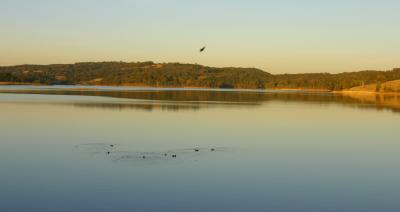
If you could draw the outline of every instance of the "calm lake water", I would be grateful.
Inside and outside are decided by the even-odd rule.
[[[400,96],[356,96],[325,93],[286,92],[252,90],[248,91],[132,88],[68,86],[48,87],[6,86],[0,88],[0,211],[184,211],[347,211],[400,211]]]

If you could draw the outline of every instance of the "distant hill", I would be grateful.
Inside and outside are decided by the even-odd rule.
[[[84,85],[115,85],[138,86],[175,87],[194,87],[217,88],[276,89],[312,89],[338,91],[371,84],[382,84],[386,82],[400,79],[400,70],[399,68],[388,71],[370,71],[350,72],[337,74],[321,73],[287,74],[274,75],[256,68],[236,68],[232,67],[220,68],[210,67],[194,64],[166,63],[140,62],[135,63],[115,62],[90,62],[86,63],[65,64],[53,65],[22,65],[16,66],[0,67],[0,84],[47,84],[52,85],[56,84],[73,85],[77,84]]]
[[[381,82],[370,84],[362,86],[359,86],[348,89],[348,91],[358,91],[377,92],[400,92],[400,80],[392,80],[394,81],[389,81],[381,83]]]
[[[278,88],[292,88],[315,89],[321,89],[334,91],[338,91],[348,89],[359,86],[376,83],[383,83],[389,81],[400,79],[400,69],[399,68],[388,71],[370,71],[348,72],[336,74],[322,73],[289,74],[275,75],[274,78],[273,84],[268,85],[267,87]]]
[[[45,84],[72,84],[95,85],[121,85],[144,86],[181,87],[201,87],[224,88],[265,88],[265,85],[272,79],[272,75],[259,69],[251,68],[216,68],[190,64],[169,63],[157,64],[150,62],[133,63],[115,62],[100,62],[98,63],[81,63],[61,65],[24,65],[8,67],[0,67],[0,82],[7,82]]]

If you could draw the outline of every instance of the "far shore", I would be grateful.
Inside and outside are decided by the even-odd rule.
[[[322,92],[338,94],[361,95],[400,95],[400,93],[392,92],[381,92],[362,90],[358,91],[354,90],[346,90],[336,91],[321,89],[294,88],[269,88],[265,89],[259,89],[261,90],[265,90],[288,91],[311,92]],[[152,86],[141,84],[131,84],[128,83],[124,84],[115,85],[111,84],[85,84],[67,85],[70,86],[106,86],[123,87],[158,88],[173,88],[194,89],[225,89],[223,88],[204,87],[188,86],[177,87],[175,86]],[[0,82],[0,86],[24,85],[33,86],[51,86],[53,85],[34,83],[27,83],[5,82]],[[95,88],[69,88],[66,90],[95,90]],[[258,89],[240,88],[229,88],[227,89],[247,90],[245,89],[252,90],[256,90]]]
[[[384,92],[368,91],[363,91],[347,90],[344,90],[340,91],[333,91],[331,92],[340,94],[357,95],[400,95],[400,93],[396,92]]]
[[[295,91],[314,92],[333,92],[329,90],[319,89],[314,89],[292,88],[269,88],[265,89],[249,88],[224,88],[212,87],[190,86],[183,86],[179,87],[175,86],[152,86],[141,84],[136,84],[124,83],[119,85],[111,84],[85,84],[65,85],[68,86],[105,86],[124,87],[128,87],[149,88],[173,88],[194,89],[231,89],[236,90],[234,89],[241,90],[267,90],[288,91]],[[0,82],[0,86],[24,85],[37,86],[53,86],[53,85],[34,83],[25,83],[5,82]],[[77,89],[82,90],[79,88],[68,88],[68,90],[73,89]],[[90,88],[85,88],[85,90],[90,90]],[[64,85],[60,85],[58,86],[62,86]]]

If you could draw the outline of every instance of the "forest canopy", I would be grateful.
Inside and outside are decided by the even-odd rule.
[[[219,88],[238,88],[261,89],[271,88],[308,89],[335,90],[341,90],[363,85],[376,83],[378,84],[393,80],[400,79],[400,70],[399,68],[388,71],[371,71],[349,72],[336,74],[322,73],[286,74],[273,75],[267,72],[254,68],[236,68],[232,67],[220,68],[210,67],[194,64],[166,63],[140,62],[133,63],[117,62],[90,62],[86,63],[65,64],[47,65],[25,65],[0,67],[0,82],[55,85],[119,85],[173,87],[196,87]]]

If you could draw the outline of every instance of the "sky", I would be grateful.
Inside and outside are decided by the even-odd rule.
[[[388,70],[400,66],[400,0],[394,0],[200,0],[8,0],[0,0],[0,66],[23,64],[53,64],[98,61],[124,61],[129,62],[144,61],[194,63],[210,66],[223,67],[255,67],[271,73],[340,72],[366,70]],[[204,53],[197,51],[204,46],[208,47]]]

